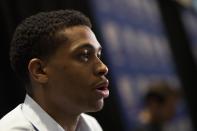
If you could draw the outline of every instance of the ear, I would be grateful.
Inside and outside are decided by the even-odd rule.
[[[28,65],[28,69],[31,80],[32,79],[40,83],[46,83],[48,81],[48,77],[45,71],[45,63],[41,60],[37,58],[32,58],[34,59],[31,59]]]

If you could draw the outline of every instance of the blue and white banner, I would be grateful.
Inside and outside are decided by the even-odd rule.
[[[167,81],[169,84],[175,87],[180,86],[179,80],[177,78],[173,61],[168,42],[163,25],[161,20],[161,16],[156,0],[96,0],[92,0],[91,3],[92,9],[96,23],[100,30],[101,35],[104,48],[106,52],[106,56],[110,69],[110,74],[112,75],[113,81],[112,81],[116,87],[117,95],[117,100],[120,105],[121,115],[124,122],[125,131],[131,131],[135,127],[137,120],[138,114],[141,108],[142,99],[143,93],[147,90],[147,86],[152,83],[163,80]],[[166,127],[166,131],[191,131],[190,126],[190,121],[186,115],[185,116],[186,112],[180,110],[181,114],[177,120],[170,124]]]

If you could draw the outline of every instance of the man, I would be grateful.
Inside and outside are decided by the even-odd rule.
[[[177,89],[171,87],[171,86],[164,82],[159,82],[153,84],[148,87],[149,88],[144,97],[144,100],[145,106],[143,110],[140,114],[139,119],[140,124],[138,130],[136,131],[163,131],[163,127],[165,124],[165,123],[169,121],[175,116],[176,112],[177,103],[180,96],[180,91]]]
[[[23,21],[17,28],[11,42],[10,55],[11,64],[14,70],[24,83],[26,88],[27,94],[24,103],[19,105],[13,110],[2,118],[0,122],[0,130],[3,131],[31,131],[94,131],[101,131],[102,129],[96,120],[92,117],[83,113],[90,112],[95,112],[101,110],[104,104],[104,98],[108,97],[109,93],[108,86],[108,81],[105,76],[108,72],[108,68],[106,66],[101,60],[101,45],[100,45],[91,29],[91,24],[88,18],[80,12],[73,10],[58,10],[60,11],[43,12],[32,16]]]

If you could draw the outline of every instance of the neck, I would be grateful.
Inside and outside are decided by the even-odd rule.
[[[73,110],[68,107],[63,106],[65,107],[63,108],[59,107],[59,105],[53,105],[55,104],[48,99],[47,100],[42,97],[39,97],[43,95],[40,95],[34,96],[36,95],[32,96],[33,98],[43,109],[44,110],[63,128],[67,131],[76,131],[77,126],[79,121],[80,115],[80,113],[77,113],[73,111]]]
[[[72,115],[74,116],[66,114],[62,115],[61,114],[57,115],[58,114],[55,115],[49,114],[52,115],[53,118],[67,131],[76,131],[77,126],[79,121],[80,116],[78,115]]]
[[[62,126],[62,128],[63,128],[67,131],[75,131],[77,127],[79,121],[80,115],[80,113],[73,113],[71,109],[67,108],[69,109],[65,109],[65,107],[63,110],[60,108],[55,107],[51,106],[44,106],[46,107],[42,107],[54,120]]]

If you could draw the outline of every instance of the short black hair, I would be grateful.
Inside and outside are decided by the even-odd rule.
[[[157,82],[159,83],[155,83],[148,86],[148,90],[144,96],[145,105],[148,105],[150,101],[151,102],[153,101],[159,103],[157,104],[161,104],[161,105],[165,103],[168,98],[172,96],[176,98],[180,97],[181,95],[181,90],[177,87],[173,87],[169,84],[166,82]]]
[[[11,42],[10,49],[10,59],[11,67],[22,80],[25,84],[28,80],[29,83],[28,69],[28,65],[29,61],[33,58],[47,58],[54,53],[61,43],[58,43],[58,39],[56,38],[56,34],[63,29],[75,26],[79,26],[82,25],[87,26],[91,28],[92,26],[90,21],[89,18],[82,13],[78,11],[74,10],[56,10],[58,11],[41,12],[32,16],[31,16],[23,21],[19,25],[16,29]]]

